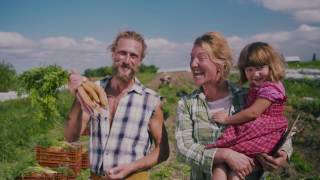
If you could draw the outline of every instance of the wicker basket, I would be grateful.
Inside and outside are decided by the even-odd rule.
[[[84,151],[82,154],[81,163],[81,169],[85,169],[89,168],[89,156],[88,151]]]
[[[81,168],[82,147],[80,147],[72,149],[65,149],[49,148],[45,148],[38,146],[36,146],[36,159],[41,166],[47,167],[56,168],[60,166],[68,166],[73,170],[76,175],[80,172]]]
[[[61,173],[54,173],[50,174],[44,173],[33,173],[31,174],[22,176],[19,178],[17,179],[24,180],[67,180],[67,177],[65,176]]]
[[[48,174],[34,173],[33,174],[20,177],[20,178],[17,179],[22,180],[76,180],[76,177],[74,176],[66,176],[61,173],[57,173],[49,175]]]

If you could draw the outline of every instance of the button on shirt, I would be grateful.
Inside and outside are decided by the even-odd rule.
[[[151,145],[151,137],[149,136],[148,125],[152,115],[160,101],[160,97],[153,91],[143,86],[138,79],[135,79],[135,83],[127,93],[120,100],[115,113],[112,124],[110,129],[109,116],[109,111],[107,110],[95,115],[90,116],[90,167],[92,172],[103,175],[105,171],[120,164],[130,163],[138,159],[140,159],[149,153]],[[108,77],[98,82],[105,90],[112,77]]]

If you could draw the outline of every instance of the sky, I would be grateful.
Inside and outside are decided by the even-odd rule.
[[[146,40],[148,46],[146,58],[142,62],[148,65],[152,64],[162,69],[180,68],[188,67],[193,40],[207,31],[217,31],[223,34],[226,38],[233,51],[235,64],[240,51],[246,44],[257,41],[264,41],[275,47],[277,51],[285,56],[298,56],[304,60],[311,60],[313,53],[317,53],[318,60],[320,56],[320,0],[222,0],[218,1],[210,0],[163,0],[159,1],[141,0],[120,0],[116,1],[100,0],[19,0],[1,0],[0,11],[0,61],[11,63],[19,73],[34,67],[52,64],[56,64],[68,69],[73,69],[82,72],[86,69],[112,65],[111,55],[108,47],[119,32],[126,30],[134,30],[142,34]]]

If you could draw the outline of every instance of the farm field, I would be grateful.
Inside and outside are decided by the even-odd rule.
[[[64,120],[73,101],[73,96],[65,91],[58,93],[58,112],[62,115],[47,121],[39,121],[37,112],[31,104],[30,98],[19,99],[2,102],[0,102],[0,143],[2,148],[0,148],[0,179],[14,179],[20,175],[27,167],[36,165],[37,163],[34,148],[39,144],[45,146],[56,145],[58,141],[63,140],[63,128]],[[301,131],[297,133],[293,140],[294,148],[294,153],[286,168],[280,171],[271,173],[266,179],[320,179],[320,157],[319,153],[320,145],[320,133],[319,129],[320,125],[320,79],[309,80],[307,79],[296,80],[292,79],[286,79],[285,84],[287,92],[288,100],[286,108],[286,115],[291,123],[299,113],[301,116]],[[177,94],[180,92],[190,92],[195,88],[192,81],[191,74],[187,72],[153,73],[146,72],[138,74],[138,78],[149,87],[160,93],[166,100],[164,107],[164,113],[167,118],[165,123],[169,134],[170,151],[171,151],[169,159],[165,162],[151,169],[151,179],[189,179],[190,168],[176,159],[176,152],[174,136],[175,124],[175,109],[178,99]],[[164,85],[160,86],[160,78],[169,74],[172,78],[170,85]],[[77,179],[87,179],[89,174],[89,170],[82,170]],[[231,76],[232,81],[237,81],[237,74]],[[316,65],[312,67],[320,68]]]

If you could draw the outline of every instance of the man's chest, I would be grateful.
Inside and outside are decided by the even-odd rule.
[[[109,113],[110,124],[111,122],[112,124],[112,120],[113,120],[118,106],[121,99],[121,96],[108,96]]]

